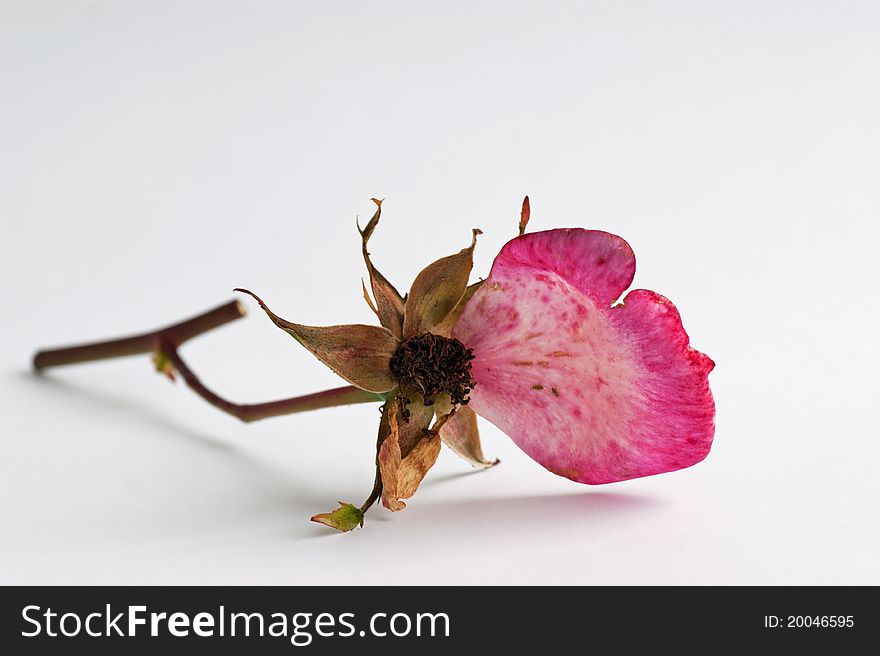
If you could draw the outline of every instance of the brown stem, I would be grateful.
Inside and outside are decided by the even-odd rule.
[[[383,485],[381,477],[381,473],[378,466],[378,461],[377,463],[376,472],[373,487],[370,494],[361,507],[361,511],[365,513],[378,499],[382,493]]]
[[[255,404],[237,404],[221,397],[206,387],[193,372],[181,357],[176,346],[171,343],[161,341],[158,348],[193,391],[209,403],[245,422],[250,422],[260,419],[336,406],[380,401],[384,399],[379,395],[350,385],[303,396]]]
[[[118,339],[56,349],[39,351],[34,357],[33,366],[38,371],[50,367],[155,352],[157,342],[160,337],[175,345],[179,345],[192,338],[240,318],[245,314],[244,306],[237,301],[232,301],[185,321],[142,334]]]
[[[383,396],[351,386],[346,386],[307,395],[257,404],[237,404],[221,397],[206,387],[180,356],[178,348],[185,341],[244,316],[244,307],[237,301],[233,301],[186,321],[147,333],[130,337],[38,352],[33,359],[34,368],[39,371],[49,367],[139,354],[159,352],[163,355],[191,389],[209,403],[245,422],[271,417],[335,406],[382,401]]]

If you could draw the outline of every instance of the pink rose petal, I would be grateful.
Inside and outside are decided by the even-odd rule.
[[[503,261],[506,266],[528,267],[556,273],[600,305],[609,305],[619,298],[632,282],[635,272],[635,257],[631,248],[625,240],[613,234],[601,231],[578,229],[558,229],[529,234],[508,242],[496,259],[496,266]]]
[[[579,482],[600,484],[676,470],[698,463],[708,454],[714,433],[714,404],[707,378],[715,363],[691,347],[677,311],[670,301],[652,291],[638,290],[628,293],[622,306],[610,307],[632,280],[636,264],[631,249],[621,238],[604,232],[575,229],[547,231],[520,236],[507,244],[496,259],[489,277],[466,306],[452,334],[474,350],[473,374],[478,384],[471,395],[471,408],[506,432],[528,455],[553,472]]]

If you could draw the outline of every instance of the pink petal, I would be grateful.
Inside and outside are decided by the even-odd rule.
[[[558,229],[529,234],[508,242],[496,260],[495,267],[502,261],[508,266],[526,267],[556,273],[600,305],[609,305],[619,298],[632,282],[635,272],[635,257],[628,243],[618,236],[602,231],[578,229]]]
[[[633,277],[634,257],[623,239],[607,233],[583,230],[555,230],[521,236],[507,244],[496,259],[491,274],[465,308],[452,334],[474,350],[473,374],[478,383],[471,395],[470,407],[507,433],[528,455],[553,472],[579,482],[600,484],[676,470],[698,463],[708,454],[714,433],[714,404],[707,380],[713,360],[691,348],[677,310],[667,299],[651,291],[637,290],[627,294],[624,306],[610,307]]]

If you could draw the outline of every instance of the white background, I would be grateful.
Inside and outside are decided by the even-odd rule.
[[[880,12],[876,6],[841,3],[411,3],[5,2],[0,5],[0,270],[3,280],[0,493],[0,583],[226,583],[879,584],[880,464],[877,265],[880,174]],[[485,275],[498,248],[514,234],[522,195],[532,195],[532,230],[563,226],[600,228],[625,236],[639,258],[635,286],[658,290],[677,303],[694,345],[718,362],[710,378],[718,408],[715,446],[707,461],[682,472],[600,487],[582,486],[546,473],[492,426],[482,423],[485,452],[504,462],[480,474],[446,450],[404,512],[370,511],[365,529],[341,536],[307,520],[341,499],[359,503],[370,490],[378,413],[373,405],[342,408],[242,425],[152,372],[147,357],[55,370],[40,378],[27,371],[34,348],[151,329],[229,300],[233,286],[252,287],[286,318],[316,325],[372,321],[359,289],[363,270],[353,218],[371,214],[370,196],[387,197],[385,216],[370,246],[378,266],[404,290],[420,267],[467,244],[472,226],[483,228],[474,274]],[[339,380],[251,307],[250,317],[187,344],[184,354],[207,383],[233,400],[260,401],[337,386]]]

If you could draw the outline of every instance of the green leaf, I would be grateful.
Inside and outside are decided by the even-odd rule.
[[[319,514],[312,517],[311,521],[323,524],[341,532],[347,532],[352,530],[358,526],[363,526],[364,514],[361,509],[351,504],[345,502],[339,501],[340,507],[332,512]]]

